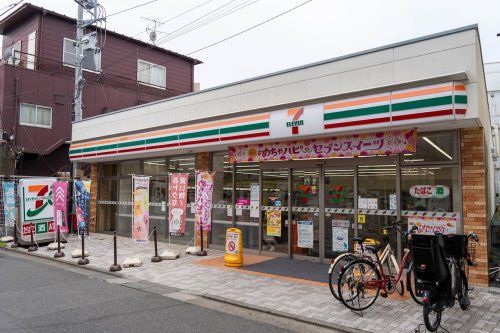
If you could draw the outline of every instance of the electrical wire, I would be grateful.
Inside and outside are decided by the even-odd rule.
[[[160,24],[164,24],[173,20],[190,12],[204,5],[213,1],[215,0],[208,0],[208,1],[201,3],[201,4],[191,8],[177,15],[166,20],[162,22],[160,22]]]
[[[196,30],[209,24],[222,18],[235,12],[245,8],[255,3],[260,0],[247,0],[243,2],[231,8],[230,8],[214,17],[207,18],[198,24],[183,30],[174,35],[170,34],[162,39],[161,43],[156,43],[156,45],[160,45],[177,38],[182,36],[192,31]]]
[[[5,10],[5,11],[0,14],[0,17],[4,15],[4,14],[8,12],[24,1],[25,0],[21,0],[16,3],[11,4],[3,8],[2,9],[2,10],[8,7],[9,7],[9,8]]]
[[[150,1],[136,5],[132,7],[124,9],[114,13],[110,14],[107,16],[105,17],[107,18],[132,10],[139,7],[144,6],[158,1],[160,0],[152,0]]]
[[[207,13],[188,23],[182,26],[171,32],[170,33],[170,34],[174,34],[179,31],[183,29],[192,25],[202,19],[208,16],[221,10],[225,7],[238,0],[232,0],[218,7]],[[161,40],[161,39],[157,41],[158,44]]]

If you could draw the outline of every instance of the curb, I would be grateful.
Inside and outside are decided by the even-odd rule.
[[[58,260],[58,259],[45,256],[38,253],[38,251],[29,253],[16,249],[18,248],[1,247],[0,248],[1,251],[12,252],[28,256],[35,256],[35,257],[64,264],[71,266],[82,268],[93,271],[105,274],[111,275],[122,278],[126,278],[122,273],[112,272],[108,270],[103,269],[84,265],[78,265],[75,261],[75,263],[62,260]]]
[[[323,321],[292,314],[280,311],[270,309],[230,299],[223,297],[207,294],[202,294],[201,297],[214,301],[225,303],[243,308],[261,312],[282,317],[298,321],[305,323],[339,331],[351,333],[371,333],[370,331],[354,328],[348,327],[340,324],[330,323]]]

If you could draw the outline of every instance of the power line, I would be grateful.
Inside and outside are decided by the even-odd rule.
[[[171,21],[192,11],[204,5],[213,1],[215,0],[209,0],[205,2],[204,2],[201,4],[191,8],[177,15],[166,20],[160,23],[163,24],[167,22]]]
[[[160,0],[152,0],[150,1],[136,5],[132,7],[127,8],[111,14],[107,15],[106,18],[123,13],[134,9],[139,7],[144,6],[158,1]]]
[[[178,28],[170,33],[171,34],[173,34],[197,22],[205,17],[210,15],[213,13],[218,11],[232,3],[236,1],[237,0],[232,0],[218,7],[204,15],[203,15],[198,18],[179,28]],[[161,39],[156,42],[159,42],[163,39]]]
[[[271,21],[288,13],[303,6],[308,3],[312,1],[313,0],[308,0],[290,9],[285,11],[262,22],[246,29],[216,42],[186,54],[189,55],[204,50],[208,48],[219,44],[251,30]]]
[[[14,8],[22,2],[24,1],[22,0],[18,1],[17,3],[13,3],[1,9],[0,10],[2,10],[6,8],[8,8],[5,11],[0,14],[0,18],[2,16],[13,8]]]
[[[260,0],[247,0],[243,2],[238,4],[218,14],[213,17],[210,17],[195,25],[187,28],[173,35],[171,34],[163,38],[161,42],[156,44],[158,45],[163,44],[167,42],[182,36],[190,32],[198,29],[222,18],[233,13],[245,8],[255,3]]]

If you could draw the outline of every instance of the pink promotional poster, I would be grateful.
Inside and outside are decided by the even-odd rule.
[[[64,181],[58,181],[53,183],[52,188],[53,192],[54,210],[54,217],[56,224],[59,228],[62,233],[68,233],[67,212],[67,196],[68,182]],[[55,227],[53,232],[57,232],[57,227]]]

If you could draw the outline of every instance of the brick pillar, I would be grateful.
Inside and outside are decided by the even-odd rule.
[[[476,244],[476,251],[475,256],[478,267],[469,267],[469,283],[479,286],[488,286],[488,263],[487,210],[488,190],[486,178],[486,157],[484,132],[482,128],[475,128],[473,129],[461,129],[461,173],[462,181],[463,219],[464,235],[473,232],[477,234],[480,241],[480,245]]]
[[[207,152],[202,152],[204,153],[197,153],[195,159],[195,169],[198,170],[203,170],[203,171],[207,170],[211,171],[212,169],[212,154]],[[195,230],[195,246],[201,246],[201,241],[200,234],[199,230]],[[208,231],[204,231],[203,234],[203,240],[204,248],[208,248]]]
[[[97,209],[98,187],[98,182],[99,166],[96,162],[91,165],[91,173],[90,177],[91,181],[90,206],[90,213],[89,232],[96,232],[97,230],[96,220],[97,216]]]

